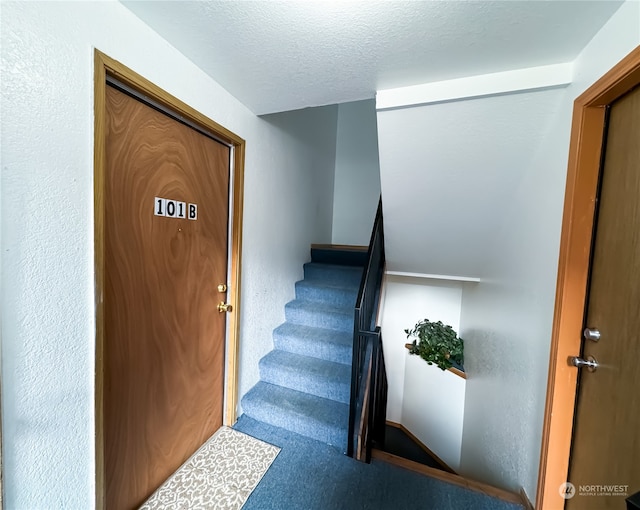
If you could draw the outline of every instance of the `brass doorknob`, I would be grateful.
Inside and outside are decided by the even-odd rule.
[[[231,304],[226,303],[223,301],[222,301],[218,304],[217,308],[220,313],[229,312],[231,312],[233,308]]]

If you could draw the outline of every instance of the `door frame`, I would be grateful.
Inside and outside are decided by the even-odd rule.
[[[560,248],[545,411],[535,509],[547,509],[564,508],[564,501],[559,494],[560,485],[567,481],[572,438],[578,376],[578,369],[568,366],[567,357],[580,355],[593,232],[596,197],[601,166],[602,144],[605,131],[605,108],[640,83],[640,45],[575,100],[574,104]]]
[[[245,140],[228,130],[117,61],[95,49],[94,54],[94,254],[95,274],[96,346],[95,369],[95,431],[96,509],[104,509],[105,492],[103,408],[104,376],[104,307],[103,298],[105,286],[105,211],[106,125],[106,91],[108,75],[163,106],[175,112],[197,126],[214,135],[221,141],[232,147],[230,190],[230,243],[228,267],[228,301],[233,307],[233,312],[227,315],[225,359],[224,408],[223,423],[228,426],[233,425],[237,418],[241,272],[242,229],[244,176]]]

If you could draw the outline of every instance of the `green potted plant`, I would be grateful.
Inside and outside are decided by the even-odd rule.
[[[450,368],[455,364],[462,367],[463,361],[463,340],[459,338],[451,326],[445,325],[440,321],[434,322],[424,319],[416,324],[413,328],[404,330],[408,339],[414,338],[412,343],[405,346],[409,349],[410,354],[418,355],[430,365],[434,364],[443,370]]]

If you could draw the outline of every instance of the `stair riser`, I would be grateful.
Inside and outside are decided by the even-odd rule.
[[[263,358],[259,365],[261,380],[268,383],[273,384],[325,398],[348,404],[350,397],[350,384],[349,380],[328,380],[320,375],[301,371],[293,372],[277,365],[265,363]]]
[[[275,348],[297,354],[305,355],[333,362],[351,365],[352,355],[352,347],[339,344],[334,344],[319,341],[315,342],[302,339],[292,336],[280,335],[275,331],[273,336]]]
[[[349,250],[347,251],[316,248],[312,248],[311,253],[311,258],[313,262],[336,265],[355,266],[362,267],[366,265],[368,255],[367,250]]]
[[[320,266],[313,264],[305,264],[304,269],[304,276],[306,280],[310,280],[321,281],[330,284],[334,284],[353,285],[359,288],[362,277],[362,272],[346,269],[329,269],[324,266]]]
[[[303,310],[285,305],[285,316],[287,321],[297,324],[314,327],[324,328],[342,331],[353,331],[354,317],[351,315],[321,311],[307,310]]]
[[[299,283],[296,284],[296,298],[309,301],[328,303],[332,305],[351,309],[355,307],[358,292],[358,288],[348,289],[336,289],[318,286],[312,287]]]
[[[259,402],[243,399],[242,402],[243,412],[255,420],[288,430],[299,434],[340,448],[344,451],[346,447],[347,440],[346,423],[344,428],[335,427],[331,427],[318,423],[306,416],[298,414],[295,409],[287,406],[285,401],[282,406],[272,406]]]

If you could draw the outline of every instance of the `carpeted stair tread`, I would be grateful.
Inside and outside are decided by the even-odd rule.
[[[296,293],[296,298],[301,300],[330,303],[336,306],[354,309],[356,303],[359,287],[354,284],[349,285],[336,283],[328,284],[319,280],[302,280],[295,283]]]
[[[274,329],[273,336],[274,344],[277,349],[304,355],[351,366],[353,343],[353,332],[339,331],[323,328],[313,327],[286,322]]]
[[[242,398],[242,407],[245,414],[254,419],[278,427],[339,447],[344,451],[346,447],[348,415],[348,405],[346,404],[260,381]]]
[[[332,249],[330,253],[313,252],[312,257],[321,258],[323,262],[314,261],[304,265],[304,280],[296,282],[296,299],[285,305],[286,322],[275,329],[273,335],[275,349],[259,361],[260,381],[241,399],[244,413],[256,420],[300,434],[345,449],[348,424],[348,404],[350,396],[354,311],[364,267],[356,265],[358,258]],[[342,260],[346,265],[339,265]]]
[[[261,380],[265,382],[308,393],[316,396],[334,400],[347,404],[350,397],[350,390],[351,368],[345,365],[276,349],[269,353],[260,360],[259,365]]]
[[[304,264],[304,280],[320,280],[326,283],[334,283],[346,285],[355,285],[359,286],[362,278],[363,268],[355,266],[344,266],[332,264],[327,264],[312,262]]]
[[[336,306],[322,302],[315,302],[297,299],[290,302],[285,305],[285,316],[287,321],[297,324],[343,331],[353,331],[354,310],[350,308]]]

